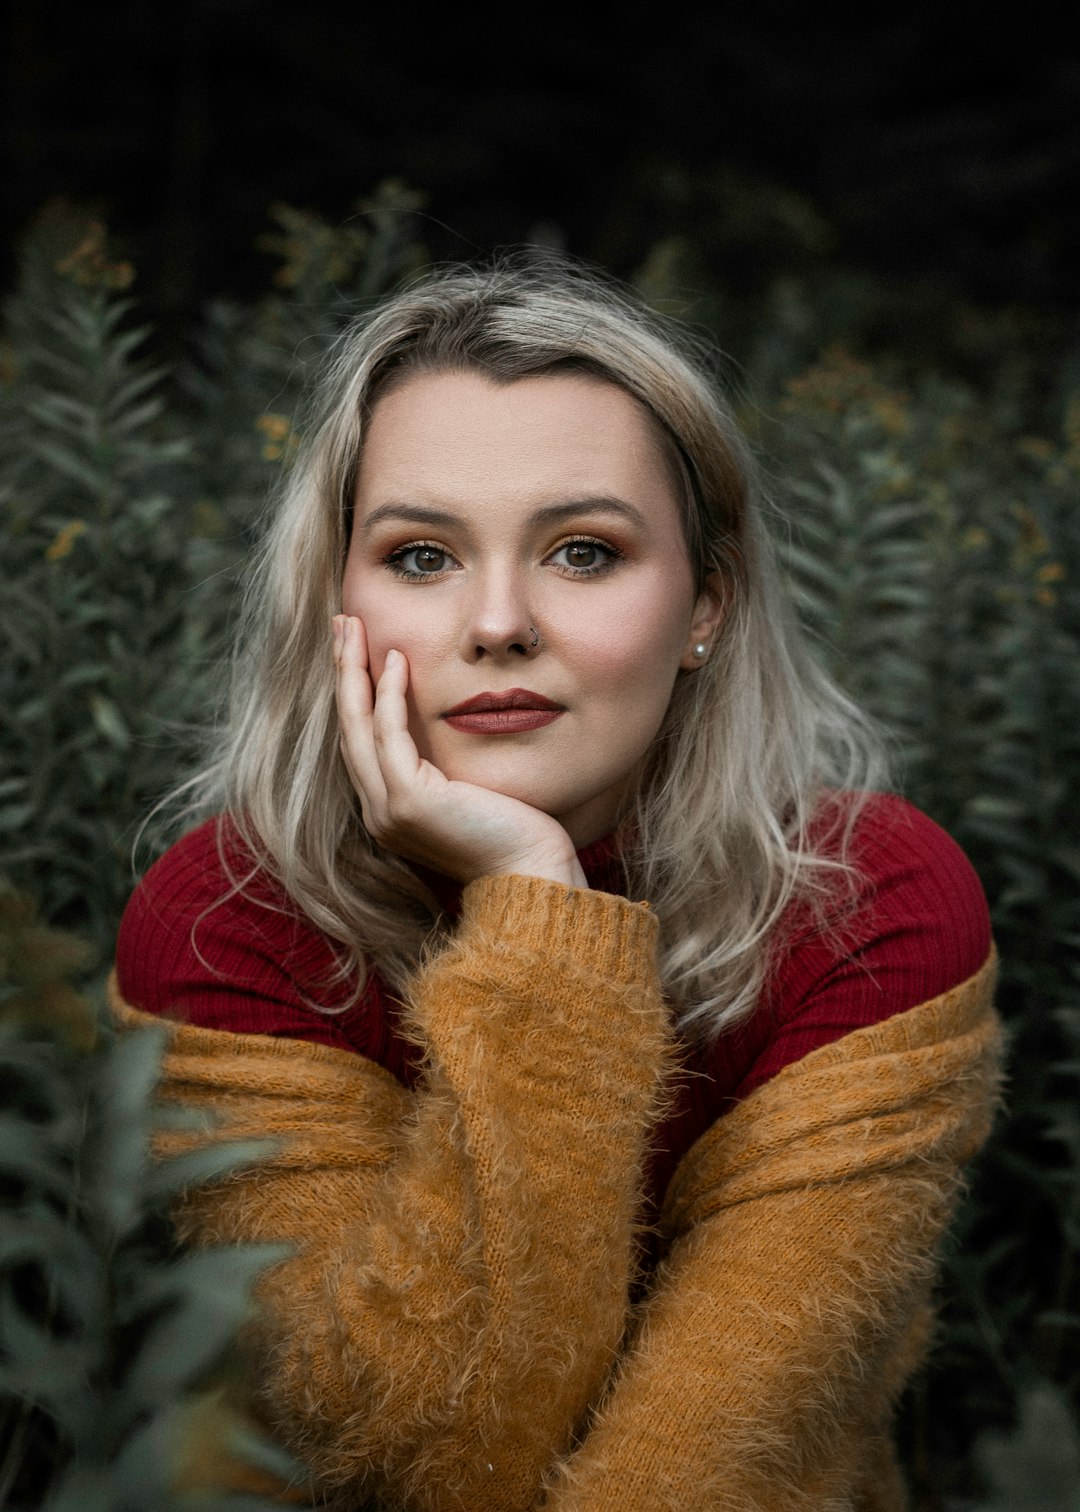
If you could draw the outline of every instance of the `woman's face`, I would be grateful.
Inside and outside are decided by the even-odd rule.
[[[715,634],[723,606],[717,577],[699,595],[685,545],[678,503],[648,415],[635,399],[613,384],[576,375],[542,376],[499,385],[473,372],[415,376],[379,400],[368,426],[358,475],[353,526],[343,581],[343,610],[364,620],[375,681],[392,647],[409,660],[409,727],[420,753],[447,776],[508,794],[559,819],[579,848],[611,829],[664,717],[679,670],[701,666],[693,646]]]

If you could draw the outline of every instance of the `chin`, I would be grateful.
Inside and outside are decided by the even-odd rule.
[[[525,763],[526,770],[516,769],[517,763],[463,763],[449,763],[441,769],[449,779],[468,783],[508,797],[553,816],[573,810],[592,796],[589,792],[568,791],[565,783],[545,779],[535,771],[535,763]]]
[[[497,773],[468,775],[462,771],[460,779],[513,799],[547,814],[556,814],[574,805],[574,799],[565,793],[526,775],[504,774]]]

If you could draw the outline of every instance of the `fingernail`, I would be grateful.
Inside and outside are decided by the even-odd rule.
[[[385,661],[388,666],[396,663],[399,657],[399,651],[390,648],[387,653]]]
[[[335,616],[332,621],[334,645],[339,647],[343,638],[343,616]]]

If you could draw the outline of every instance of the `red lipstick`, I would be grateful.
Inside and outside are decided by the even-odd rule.
[[[554,722],[566,711],[563,706],[528,690],[515,688],[499,692],[482,693],[455,706],[440,716],[453,728],[464,732],[488,735],[522,733]]]

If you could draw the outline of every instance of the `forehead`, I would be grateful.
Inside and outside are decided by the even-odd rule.
[[[498,383],[476,372],[448,372],[413,376],[380,397],[366,426],[359,468],[357,502],[365,509],[404,489],[452,495],[490,489],[504,497],[573,492],[626,496],[636,503],[653,501],[658,508],[676,509],[671,469],[658,423],[641,403],[615,384],[581,374],[551,374]]]

